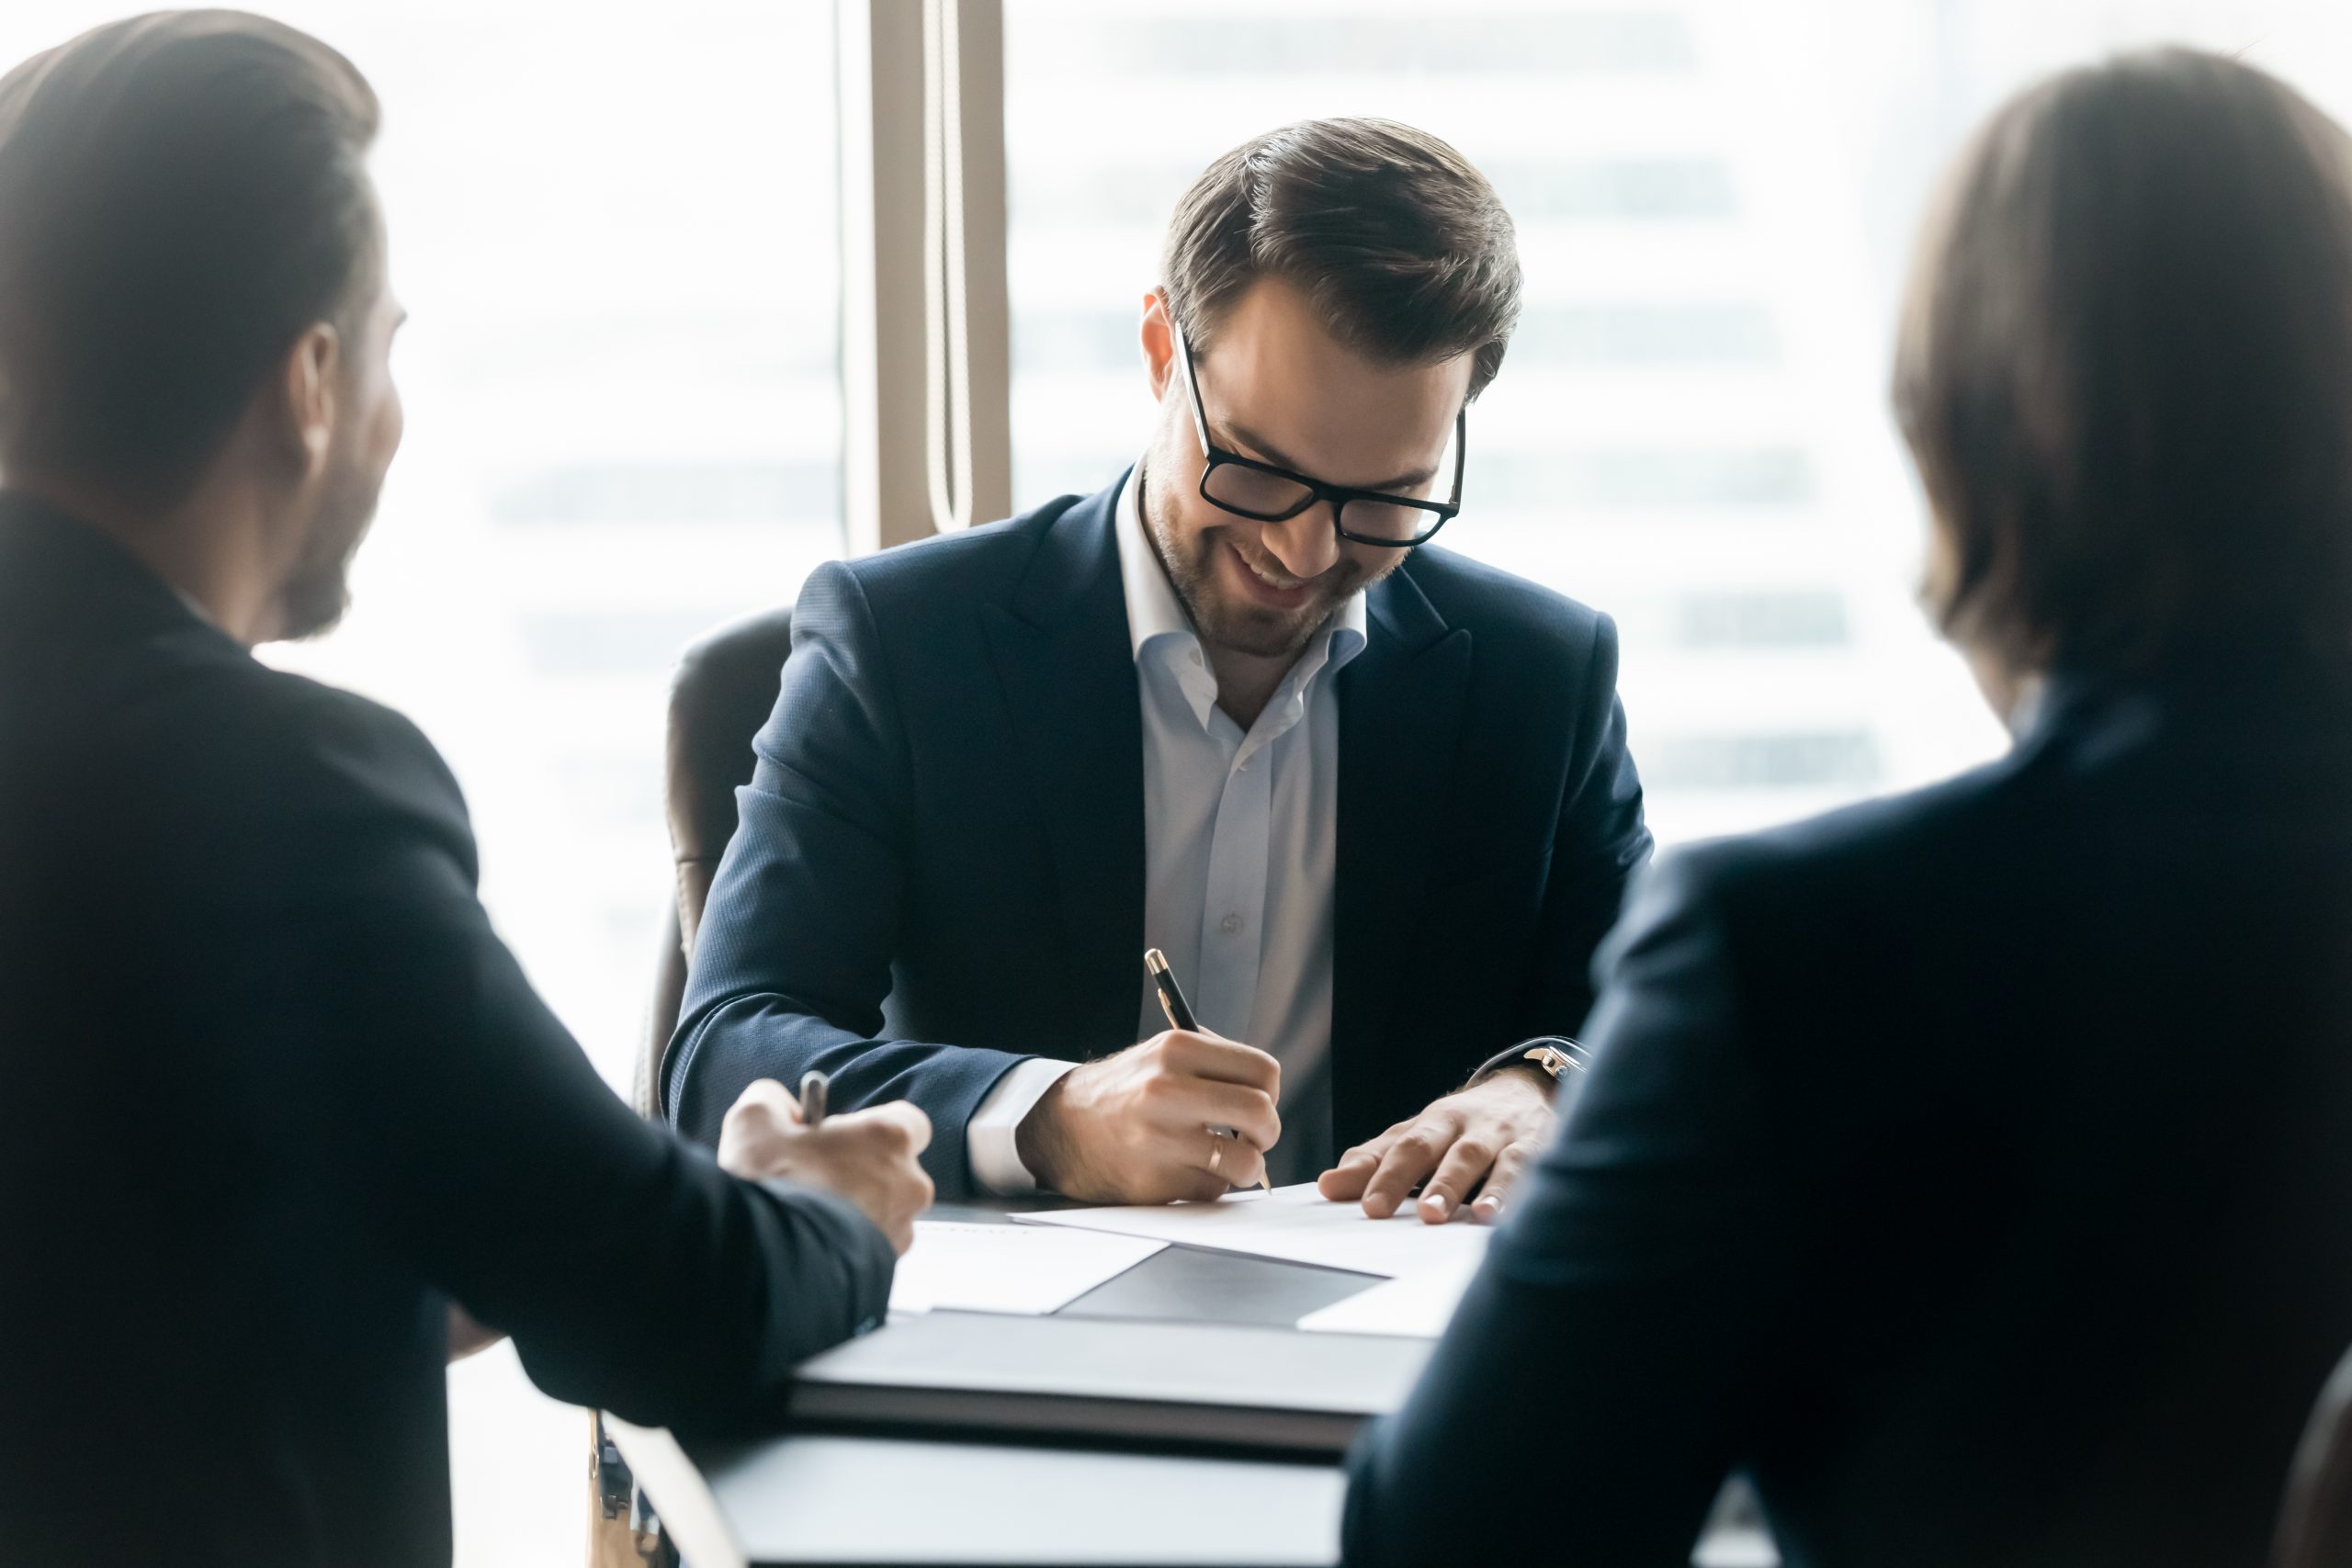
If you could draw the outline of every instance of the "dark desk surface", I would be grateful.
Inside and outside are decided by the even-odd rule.
[[[1342,1474],[1332,1465],[875,1437],[795,1435],[751,1444],[683,1450],[665,1435],[608,1421],[617,1441],[689,1568],[748,1568],[752,1565],[1050,1565],[1054,1568],[1321,1568],[1336,1562]],[[1284,1325],[1379,1282],[1372,1276],[1172,1246],[1073,1302],[1059,1315],[1224,1324]],[[1699,1554],[1708,1568],[1760,1568],[1774,1562],[1769,1544],[1750,1532],[1717,1533]],[[956,1206],[936,1210],[931,1217],[969,1223],[1002,1220],[1002,1210]]]

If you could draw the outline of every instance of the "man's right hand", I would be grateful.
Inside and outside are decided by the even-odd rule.
[[[1043,1189],[1093,1202],[1143,1204],[1216,1198],[1234,1186],[1253,1185],[1264,1172],[1263,1153],[1278,1141],[1280,1064],[1265,1052],[1207,1032],[1170,1031],[1110,1056],[1080,1064],[1048,1089],[1016,1128],[1016,1152]],[[1239,1138],[1214,1137],[1210,1127],[1235,1130]]]
[[[902,1100],[827,1117],[813,1130],[803,1123],[796,1099],[775,1079],[763,1079],[750,1085],[725,1115],[718,1154],[718,1164],[732,1175],[749,1179],[785,1179],[830,1189],[852,1202],[885,1234],[897,1252],[903,1256],[913,1241],[912,1222],[933,1201],[933,1184],[916,1159],[931,1139],[931,1123],[922,1109]]]

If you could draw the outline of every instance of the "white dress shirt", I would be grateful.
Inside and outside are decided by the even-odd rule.
[[[1141,703],[1146,851],[1145,931],[1147,944],[1162,949],[1204,1029],[1266,1049],[1281,1062],[1283,1136],[1271,1161],[1282,1179],[1307,1179],[1331,1159],[1329,1075],[1339,750],[1337,673],[1364,648],[1368,623],[1363,594],[1355,594],[1315,634],[1247,733],[1216,705],[1216,679],[1143,525],[1138,491],[1144,470],[1139,463],[1117,498],[1114,529]],[[1015,1129],[1046,1089],[1076,1064],[1037,1058],[1013,1068],[989,1094],[967,1128],[967,1151],[974,1179],[1000,1194],[1034,1190],[1036,1184],[1015,1150]],[[1139,1042],[1167,1027],[1137,954]]]

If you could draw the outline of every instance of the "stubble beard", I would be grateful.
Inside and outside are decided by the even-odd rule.
[[[352,566],[375,516],[379,489],[358,471],[356,464],[345,464],[331,481],[312,523],[304,553],[280,593],[279,640],[300,640],[322,637],[340,624],[351,603],[349,579]]]
[[[1318,581],[1325,584],[1308,603],[1291,612],[1234,603],[1219,583],[1216,553],[1228,547],[1227,528],[1208,527],[1186,537],[1164,515],[1164,495],[1146,483],[1140,494],[1145,527],[1172,587],[1201,637],[1213,646],[1261,659],[1295,658],[1342,604],[1376,575],[1343,558]]]

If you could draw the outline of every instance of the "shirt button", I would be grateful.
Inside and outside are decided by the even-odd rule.
[[[1243,923],[1241,917],[1237,913],[1228,913],[1220,923],[1220,929],[1227,934],[1230,935],[1239,931]]]
[[[1201,667],[1204,663],[1203,654],[1196,649],[1190,653],[1189,658],[1191,664],[1196,667]]]

